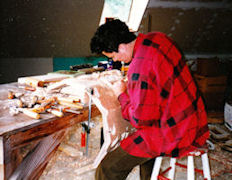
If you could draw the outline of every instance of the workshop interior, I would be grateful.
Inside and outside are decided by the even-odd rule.
[[[227,180],[232,179],[232,22],[232,1],[228,0],[89,0],[51,0],[47,1],[25,0],[1,0],[0,5],[0,105],[0,180],[13,179],[38,179],[42,180],[61,179],[69,180],[94,179],[95,169],[107,152],[114,147],[114,143],[119,144],[122,133],[128,131],[128,124],[121,118],[119,122],[109,125],[104,131],[104,124],[112,120],[113,116],[120,116],[119,102],[113,101],[110,107],[117,109],[110,116],[103,113],[109,110],[104,106],[108,100],[117,99],[112,93],[107,83],[113,83],[126,77],[130,64],[115,62],[103,55],[97,55],[90,52],[90,41],[97,28],[104,23],[113,19],[119,19],[127,24],[130,30],[137,35],[156,31],[162,32],[175,41],[182,51],[184,57],[203,99],[207,114],[208,125],[210,133],[207,156],[209,175],[205,179],[205,170],[207,165],[203,165],[203,156],[194,157],[193,171],[190,170],[194,179],[204,179]],[[175,162],[175,179],[184,180],[189,174],[189,159],[186,157]],[[166,179],[170,169],[170,158],[164,158],[157,179]],[[139,180],[139,167],[135,167],[126,180]],[[111,131],[114,126],[118,127],[117,136],[112,137]],[[101,91],[105,91],[105,97],[100,97]]]

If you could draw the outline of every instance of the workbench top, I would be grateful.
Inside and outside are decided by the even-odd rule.
[[[48,113],[41,114],[40,119],[34,119],[29,117],[22,113],[12,116],[9,111],[9,107],[12,100],[8,99],[8,93],[10,90],[14,92],[20,89],[24,90],[23,88],[19,88],[18,83],[0,84],[0,179],[4,180],[9,179],[11,175],[15,177],[16,175],[21,177],[15,178],[20,180],[22,175],[23,178],[28,179],[38,179],[48,162],[54,154],[65,135],[68,128],[76,124],[87,120],[89,115],[88,107],[84,107],[79,114],[70,113],[66,112],[63,117],[57,117],[52,114]],[[20,148],[24,147],[29,144],[33,144],[33,150],[24,157],[26,158],[20,159],[18,153],[20,152]],[[91,117],[94,117],[101,114],[95,105],[92,105],[91,112]]]
[[[13,131],[17,129],[25,127],[31,125],[37,125],[43,123],[44,120],[49,119],[55,117],[54,115],[48,113],[44,114],[41,115],[41,119],[34,119],[27,116],[22,113],[18,114],[19,115],[11,116],[9,113],[9,108],[7,107],[10,103],[11,100],[7,99],[8,94],[7,96],[9,90],[17,90],[18,88],[18,84],[16,83],[12,83],[8,84],[4,84],[0,85],[0,136],[5,133]]]
[[[51,122],[58,118],[52,114],[50,113],[41,113],[40,115],[40,119],[34,119],[25,115],[26,114],[20,113],[14,116],[10,115],[9,110],[9,104],[13,101],[9,99],[8,98],[8,94],[9,90],[15,91],[19,90],[18,83],[10,83],[8,84],[4,84],[0,85],[0,136],[5,135],[9,133],[13,133],[14,131],[18,131],[27,130],[27,127],[30,128],[34,127]],[[69,118],[77,117],[79,115],[70,113],[65,113],[64,117],[60,118],[66,118],[67,116],[71,116]],[[94,111],[93,113],[97,112],[98,115],[99,113],[96,107],[94,107]],[[83,112],[88,111],[88,108],[85,108],[82,110]]]

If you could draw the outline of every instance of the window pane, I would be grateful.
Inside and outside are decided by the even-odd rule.
[[[131,7],[132,1],[133,0],[105,0],[105,1],[101,18],[100,23],[100,25],[104,23],[105,23],[105,17],[111,17],[119,19],[125,22],[128,22],[129,15]]]
[[[132,31],[137,31],[143,16],[145,10],[149,0],[105,0],[104,4],[101,18],[100,23],[100,25],[105,23],[107,17],[108,18],[115,18],[125,22],[129,27]]]

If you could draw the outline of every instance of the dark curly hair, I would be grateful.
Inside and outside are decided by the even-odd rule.
[[[127,25],[123,22],[117,19],[116,20],[112,20],[107,22],[99,27],[98,28],[91,40],[91,45],[90,43],[91,51],[92,53],[96,53],[99,54],[103,52],[101,51],[110,52],[118,52],[118,48],[119,44],[124,43],[126,44],[132,42],[136,37],[134,33],[129,31],[129,29]]]

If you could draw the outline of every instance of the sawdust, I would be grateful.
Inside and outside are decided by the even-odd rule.
[[[94,180],[95,169],[93,169],[91,165],[100,150],[100,131],[102,124],[101,115],[91,120],[95,123],[95,127],[91,130],[90,137],[89,151],[89,155],[87,158],[85,155],[77,157],[72,157],[61,151],[57,151],[55,155],[49,163],[39,180]],[[232,179],[232,153],[222,150],[219,143],[215,143],[215,150],[210,150],[208,153],[210,164],[211,172],[211,176],[213,180],[228,180]],[[86,149],[82,149],[80,145],[80,138],[81,126],[77,125],[74,127],[70,128],[69,133],[65,138],[64,143],[73,147],[76,147],[77,150],[84,153]],[[176,166],[176,172],[175,179],[180,180],[186,180],[187,172],[186,168]],[[127,180],[139,180],[139,167],[135,167],[132,171],[127,178]],[[201,161],[201,157],[195,157],[194,160],[195,164],[195,168],[202,169]],[[161,171],[162,171],[169,167],[169,158],[165,157],[163,161]],[[186,165],[187,163],[187,158],[185,157],[177,160],[178,163]],[[199,180],[204,180],[203,176],[199,173],[195,173],[196,179]]]

